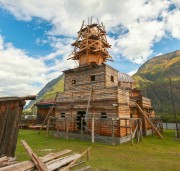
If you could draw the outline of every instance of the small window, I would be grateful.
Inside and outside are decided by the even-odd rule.
[[[76,84],[76,80],[72,80],[72,84]]]
[[[114,82],[114,76],[111,75],[111,81]]]
[[[95,75],[91,75],[91,81],[95,81]]]
[[[107,117],[106,113],[101,113],[101,118],[107,118]]]
[[[65,113],[61,113],[61,118],[65,118]]]

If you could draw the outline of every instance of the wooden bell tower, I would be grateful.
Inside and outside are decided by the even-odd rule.
[[[80,66],[84,65],[95,64],[99,65],[107,61],[107,60],[111,60],[112,57],[109,54],[107,49],[111,47],[111,46],[107,41],[105,28],[103,25],[103,23],[100,24],[92,23],[92,19],[91,18],[91,23],[87,25],[84,24],[84,20],[83,22],[80,30],[78,33],[78,35],[76,41],[71,45],[74,46],[74,50],[71,54],[71,56],[67,59],[77,60]]]

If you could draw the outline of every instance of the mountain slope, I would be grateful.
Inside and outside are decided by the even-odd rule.
[[[142,65],[137,72],[137,73],[132,76],[135,81],[136,81],[136,85],[138,88],[142,90],[143,94],[152,100],[152,103],[158,113],[173,113],[172,110],[171,96],[170,89],[170,84],[169,77],[172,81],[173,95],[175,103],[175,107],[177,112],[180,113],[180,60],[180,52],[179,50],[174,52],[158,56],[155,57],[149,60]]]
[[[35,103],[39,101],[44,100],[54,99],[56,95],[57,92],[61,92],[64,91],[64,76],[63,74],[58,77],[54,79],[47,83],[43,89],[37,94],[36,100],[31,100],[29,104],[25,107],[25,110],[31,108]]]

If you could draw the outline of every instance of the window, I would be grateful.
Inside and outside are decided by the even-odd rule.
[[[106,113],[101,113],[101,118],[107,118],[107,117]]]
[[[111,81],[114,82],[114,76],[111,75]]]
[[[72,84],[76,84],[76,80],[72,80]]]
[[[61,113],[61,118],[65,118],[65,113]]]
[[[91,81],[95,81],[95,75],[91,75]]]

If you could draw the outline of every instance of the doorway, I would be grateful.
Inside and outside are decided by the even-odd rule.
[[[84,131],[85,129],[84,125],[85,126],[86,125],[85,121],[85,117],[86,113],[85,111],[78,111],[77,114],[77,119],[76,117],[77,125],[77,129],[80,130],[81,130],[81,118],[83,118],[83,129]]]

